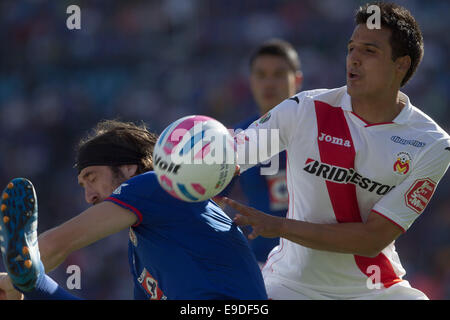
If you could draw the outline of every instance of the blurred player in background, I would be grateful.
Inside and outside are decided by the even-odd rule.
[[[1,216],[2,253],[13,284],[24,293],[26,298],[51,299],[67,299],[67,293],[63,292],[44,273],[52,270],[63,262],[69,254],[124,229],[129,227],[129,262],[134,284],[134,298],[140,299],[267,299],[260,269],[242,232],[217,205],[210,201],[188,203],[174,198],[161,188],[153,171],[152,151],[157,138],[143,127],[116,121],[105,121],[98,124],[93,134],[79,144],[77,156],[78,182],[84,188],[86,202],[94,205],[67,222],[40,235],[38,243],[32,243],[37,226],[33,223],[37,218],[37,200],[31,183],[21,180],[10,183],[2,195]],[[7,298],[21,296],[12,287],[7,275],[0,275],[0,292]]]
[[[275,106],[297,93],[302,85],[303,77],[300,66],[300,60],[297,52],[291,44],[281,39],[273,39],[264,43],[255,50],[250,58],[250,87],[259,112],[250,118],[236,125],[235,131],[246,129],[249,125],[265,115]],[[279,217],[285,217],[288,207],[288,196],[286,184],[286,154],[283,152],[276,156],[274,165],[279,167],[275,174],[261,174],[261,168],[270,167],[271,163],[258,165],[237,176],[221,195],[225,196],[241,190],[249,206]],[[258,237],[249,242],[260,266],[264,264],[270,251],[279,243],[279,238],[270,238]],[[220,203],[220,199],[216,200]]]
[[[253,226],[253,233],[248,236],[281,237],[280,243],[270,254],[263,273],[269,298],[276,299],[428,299],[424,293],[411,287],[408,281],[401,278],[406,274],[394,246],[395,240],[410,227],[428,204],[440,180],[448,168],[450,160],[450,136],[430,118],[413,105],[400,89],[414,74],[423,56],[423,39],[421,31],[414,18],[408,10],[395,4],[378,2],[381,25],[377,28],[367,28],[373,13],[368,10],[369,4],[359,8],[355,16],[355,28],[348,43],[346,63],[347,85],[336,89],[321,89],[302,92],[281,103],[260,121],[252,125],[241,135],[248,139],[237,139],[240,153],[252,143],[258,143],[258,148],[264,148],[266,144],[251,137],[258,137],[250,132],[271,129],[279,130],[280,150],[287,150],[287,181],[289,193],[289,207],[287,219],[275,217],[225,198],[225,203],[241,212],[235,218],[236,224]],[[241,164],[241,171],[249,167]]]

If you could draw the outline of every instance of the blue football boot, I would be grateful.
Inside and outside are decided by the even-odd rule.
[[[40,252],[39,254],[37,231],[38,207],[36,194],[33,186],[31,182],[24,178],[16,178],[11,181],[4,190],[1,196],[0,213],[0,246],[4,265],[14,286],[23,292],[27,292],[33,290],[40,272]]]

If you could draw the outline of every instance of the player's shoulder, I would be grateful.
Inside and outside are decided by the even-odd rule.
[[[140,195],[142,193],[147,195],[157,190],[159,185],[157,179],[156,173],[153,171],[150,171],[137,175],[124,182],[117,188],[113,191],[113,195],[119,195],[123,193],[131,193],[136,195]]]
[[[427,114],[418,108],[411,104],[410,103],[409,108],[408,118],[405,124],[405,129],[408,135],[415,137],[422,147],[423,155],[427,155],[427,157],[434,157],[443,159],[450,159],[450,135],[441,127]]]
[[[415,106],[411,105],[411,115],[408,124],[411,130],[420,130],[425,132],[436,139],[441,139],[450,138],[449,134],[442,128],[437,124],[437,122],[424,112]]]
[[[426,139],[429,146],[435,144],[446,144],[450,143],[450,136],[437,122],[424,112],[418,108],[411,104],[409,106],[410,110],[406,124],[407,130],[416,135],[421,135],[425,141]]]
[[[157,176],[155,172],[153,171],[149,171],[135,176],[133,177],[128,180],[128,183],[133,184],[138,184],[136,185],[143,184],[153,184],[153,183],[157,182]]]
[[[305,102],[321,101],[336,107],[339,106],[342,100],[347,94],[346,86],[331,89],[323,88],[310,90],[302,91],[288,99],[294,101],[298,104]]]

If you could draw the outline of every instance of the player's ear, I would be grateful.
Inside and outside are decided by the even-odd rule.
[[[399,72],[403,75],[406,75],[410,67],[412,62],[410,56],[406,55],[407,56],[400,57],[395,60],[396,67]]]
[[[134,176],[136,175],[138,169],[138,165],[136,164],[130,164],[128,165],[123,165],[119,167],[122,172],[127,179],[129,179]]]
[[[295,80],[296,88],[297,92],[300,91],[301,88],[303,83],[303,73],[300,71],[296,71],[295,76]]]

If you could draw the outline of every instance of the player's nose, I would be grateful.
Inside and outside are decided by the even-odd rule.
[[[277,78],[273,76],[268,76],[270,77],[265,77],[267,78],[263,81],[263,85],[265,89],[274,89],[276,86],[278,82],[278,80]]]
[[[89,204],[95,204],[97,203],[99,199],[99,195],[94,190],[87,188],[85,190],[85,201]]]
[[[348,58],[347,56],[348,61],[347,61],[349,66],[352,67],[359,67],[361,64],[361,60],[359,55],[357,52],[357,50],[353,50],[352,52],[348,53]]]

